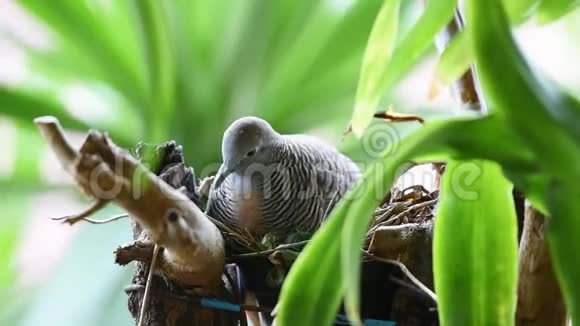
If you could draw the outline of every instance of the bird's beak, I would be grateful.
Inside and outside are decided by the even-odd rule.
[[[226,178],[233,172],[233,169],[229,168],[224,164],[223,163],[219,170],[214,181],[213,186],[214,189],[218,189]]]

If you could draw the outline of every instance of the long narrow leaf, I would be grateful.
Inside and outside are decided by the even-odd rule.
[[[576,237],[578,215],[580,211],[580,204],[576,188],[580,177],[580,143],[576,141],[572,125],[561,121],[562,117],[577,117],[577,107],[573,105],[559,92],[551,92],[547,84],[534,75],[516,47],[507,25],[507,20],[497,0],[472,0],[468,7],[475,48],[476,59],[484,89],[489,98],[496,107],[497,112],[505,116],[508,123],[524,142],[535,154],[545,173],[538,184],[547,185],[543,194],[549,212],[556,227],[550,233],[549,240],[554,264],[568,310],[571,314],[573,323],[580,323],[580,284],[577,277],[577,272],[580,267],[578,261],[570,258],[570,253],[580,251],[578,242],[570,242],[570,236]],[[480,12],[488,12],[486,19],[481,18]]]
[[[486,97],[491,103],[491,108],[504,115],[508,122],[536,154],[543,166],[551,173],[556,174],[563,178],[569,178],[571,174],[575,176],[580,175],[580,145],[575,144],[570,134],[555,121],[554,116],[551,112],[576,110],[566,106],[562,99],[548,92],[545,87],[537,78],[529,67],[516,46],[509,29],[507,18],[504,12],[497,9],[502,7],[500,0],[472,0],[468,7],[470,27],[472,35],[479,75],[483,85]],[[488,12],[486,16],[482,18],[481,12]]]
[[[318,324],[328,324],[334,317],[344,289],[346,307],[352,322],[361,322],[358,313],[361,244],[373,211],[390,187],[400,165],[411,159],[423,160],[446,159],[452,157],[493,159],[501,162],[506,166],[524,170],[533,169],[533,165],[530,161],[533,155],[524,148],[499,119],[492,117],[475,119],[431,122],[407,137],[402,143],[395,145],[385,152],[385,157],[368,168],[363,179],[347,196],[332,213],[328,221],[315,235],[298,259],[289,274],[283,287],[279,304],[280,308],[277,320],[282,325],[307,325],[314,321]],[[308,283],[317,284],[316,288],[306,288],[297,285]],[[337,266],[341,266],[341,273],[337,272]],[[485,133],[490,137],[478,137]]]
[[[334,12],[328,8],[329,2],[323,1],[318,2],[312,2],[314,6],[298,37],[286,48],[273,70],[268,82],[266,93],[267,101],[264,106],[271,106],[272,101],[278,101],[281,92],[286,89],[290,89],[294,87],[304,80],[315,61],[322,51],[333,34],[343,17],[343,13],[338,12]]]
[[[458,79],[461,75],[467,71],[474,60],[474,55],[471,43],[471,33],[463,30],[456,35],[448,46],[441,55],[436,70],[436,74],[442,83],[448,84]],[[540,0],[503,0],[507,14],[511,23],[515,25],[519,25],[526,21],[532,14],[540,1]]]
[[[66,128],[82,129],[86,129],[87,125],[72,117],[65,109],[54,95],[37,92],[30,92],[23,89],[13,88],[0,85],[0,113],[6,116],[23,121],[30,122],[36,117],[46,115],[51,115],[57,117]]]
[[[510,184],[503,176],[500,168],[497,164],[486,161],[452,161],[447,164],[443,179],[435,226],[434,247],[434,275],[436,292],[438,296],[438,311],[441,324],[450,326],[457,325],[513,325],[516,300],[517,256],[517,225]]]
[[[531,17],[541,0],[504,0],[503,2],[508,16],[513,24],[519,25]]]
[[[427,2],[427,6],[418,21],[399,43],[393,52],[391,48],[393,36],[379,30],[375,33],[374,27],[367,48],[370,59],[365,55],[352,121],[353,132],[360,136],[370,121],[384,90],[389,89],[413,66],[433,42],[434,37],[451,18],[457,3],[453,0],[432,0]],[[379,26],[384,25],[385,30],[396,33],[396,30],[379,16],[375,24]],[[374,54],[374,49],[382,46],[386,50],[382,57]],[[381,33],[386,40],[391,40],[390,44],[379,38]],[[372,71],[368,78],[365,71]]]
[[[347,209],[351,203],[349,200],[343,200],[335,209],[331,219],[324,225],[323,229],[316,233],[294,264],[290,273],[283,284],[282,293],[278,304],[279,312],[276,317],[276,324],[281,326],[304,325],[331,325],[336,315],[342,294],[341,282],[342,278],[341,268],[337,268],[340,260],[340,242],[337,238],[337,234],[340,234]],[[304,284],[316,284],[316,286],[305,287]]]
[[[449,84],[454,81],[458,80],[469,68],[473,61],[474,57],[473,51],[470,42],[471,35],[465,31],[461,31],[450,42],[441,55],[436,68],[436,77],[445,84]]]
[[[385,1],[376,19],[371,32],[363,60],[361,71],[361,75],[357,92],[355,106],[351,123],[354,134],[360,137],[372,118],[374,112],[382,94],[383,86],[381,82],[386,69],[389,65],[394,46],[398,26],[399,8],[400,0],[385,0]]]
[[[149,140],[162,141],[168,138],[169,127],[174,110],[175,100],[175,70],[174,59],[175,59],[169,34],[169,28],[164,10],[160,2],[152,0],[144,0],[135,2],[138,15],[139,22],[143,31],[143,45],[149,69],[148,82],[151,99],[149,119]]]
[[[41,19],[53,31],[57,33],[58,37],[68,41],[84,55],[89,57],[95,67],[101,70],[107,81],[123,92],[132,102],[142,106],[144,93],[141,77],[134,59],[135,55],[131,42],[131,38],[121,38],[120,36],[125,34],[126,24],[118,24],[115,19],[106,19],[102,13],[95,13],[85,1],[69,1],[49,2],[40,0],[20,0],[20,3]]]
[[[565,15],[573,10],[577,9],[580,4],[580,0],[542,0],[537,10],[536,16],[539,23],[542,24],[548,23],[557,19]]]
[[[568,310],[572,318],[572,323],[575,324],[580,321],[580,283],[578,279],[578,270],[580,270],[580,257],[578,253],[580,249],[580,245],[578,239],[580,239],[580,191],[578,187],[578,180],[571,179],[566,181],[552,182],[547,188],[547,200],[548,206],[551,216],[547,230],[549,247],[554,264],[556,274],[560,284]]]
[[[455,0],[428,0],[423,13],[417,22],[398,44],[393,54],[391,61],[382,77],[381,83],[385,89],[389,89],[394,86],[396,82],[400,80],[422,56],[428,48],[432,45],[436,35],[450,21],[453,16],[457,1]]]

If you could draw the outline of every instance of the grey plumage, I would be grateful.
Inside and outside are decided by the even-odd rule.
[[[225,132],[222,144],[222,156],[224,161],[213,184],[207,209],[209,215],[229,225],[236,225],[247,229],[257,235],[272,234],[279,236],[286,236],[297,231],[313,232],[319,227],[327,212],[352,186],[360,177],[360,170],[351,160],[332,147],[313,137],[302,135],[281,135],[274,131],[268,123],[261,119],[253,117],[245,117],[234,122]]]

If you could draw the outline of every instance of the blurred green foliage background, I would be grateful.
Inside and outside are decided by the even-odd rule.
[[[162,141],[173,139],[184,146],[185,156],[201,177],[216,171],[220,160],[221,133],[235,118],[246,115],[256,115],[266,119],[281,133],[310,132],[324,137],[361,162],[368,160],[353,136],[339,142],[351,116],[363,54],[372,24],[383,1],[377,0],[278,0],[201,0],[131,1],[97,0],[69,1],[22,0],[2,2],[3,22],[0,26],[0,94],[0,284],[0,324],[45,325],[128,325],[132,323],[126,308],[123,288],[129,281],[131,269],[113,266],[111,253],[116,246],[130,239],[128,221],[97,227],[81,226],[70,229],[45,220],[49,217],[70,214],[89,204],[78,195],[46,149],[32,123],[33,118],[43,115],[55,115],[78,143],[89,127],[107,131],[118,145],[132,147],[139,141]],[[426,97],[435,70],[431,47],[412,63],[422,63],[401,88],[388,90],[382,99],[383,107],[393,102],[398,112],[410,111],[428,117],[456,114],[446,93],[437,100],[429,102]],[[577,43],[566,42],[580,31],[579,16],[573,13],[544,39],[557,35],[569,53],[578,53]],[[422,7],[420,1],[402,1],[399,35],[404,35],[417,19]],[[571,89],[579,90],[578,69],[547,66],[541,67]],[[401,137],[416,126],[408,124],[396,127],[396,137]],[[43,248],[53,246],[57,240],[58,255],[44,255]],[[110,206],[96,217],[108,216],[119,212]],[[536,33],[545,33],[545,29],[535,29]]]

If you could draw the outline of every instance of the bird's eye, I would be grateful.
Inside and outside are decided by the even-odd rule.
[[[254,149],[250,151],[246,154],[247,157],[251,157],[252,156],[256,153],[256,149]]]

